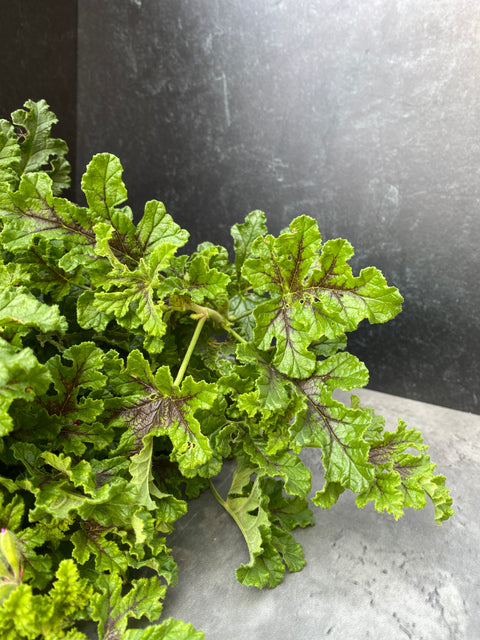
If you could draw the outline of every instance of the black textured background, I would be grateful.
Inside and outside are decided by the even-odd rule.
[[[346,237],[355,245],[354,272],[372,264],[382,269],[389,282],[399,287],[405,299],[403,314],[385,325],[363,325],[349,340],[350,350],[365,361],[371,372],[370,388],[480,414],[479,391],[480,354],[478,273],[480,264],[480,13],[471,0],[341,0],[78,0],[76,71],[71,72],[76,101],[76,147],[76,185],[93,153],[110,150],[122,159],[131,206],[139,217],[145,201],[158,197],[177,221],[192,233],[192,246],[203,239],[230,245],[229,227],[255,208],[266,211],[271,231],[276,233],[296,215],[306,213],[317,217],[324,238]],[[2,94],[22,98],[52,95],[53,78],[69,77],[67,53],[48,66],[35,96],[14,72],[15,92],[2,80]],[[26,16],[22,43],[29,57],[49,43],[65,43],[66,34],[47,27],[40,32]],[[52,22],[77,3],[47,1],[37,5],[59,8]],[[56,112],[68,125],[68,97],[64,93]]]
[[[60,121],[52,131],[53,135],[67,141],[70,151],[67,157],[75,174],[76,147],[77,71],[77,0],[0,0],[0,118],[9,118],[12,111],[22,107],[27,99],[38,100],[44,98]],[[66,196],[73,197],[76,190],[72,186]]]

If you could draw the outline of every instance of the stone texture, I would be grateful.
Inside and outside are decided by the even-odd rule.
[[[351,339],[351,349],[370,366],[372,388],[463,410],[480,412],[478,381],[480,377],[478,317],[480,288],[475,284],[480,261],[479,131],[480,93],[478,86],[480,17],[469,0],[372,0],[368,3],[308,0],[237,0],[202,2],[187,0],[126,0],[122,2],[83,0],[79,5],[78,62],[78,180],[93,152],[110,151],[122,157],[132,206],[139,217],[146,199],[160,198],[178,221],[192,232],[192,244],[205,240],[230,244],[228,228],[255,207],[267,211],[272,231],[278,232],[297,214],[308,213],[318,218],[324,238],[346,236],[356,248],[355,271],[371,264],[383,269],[388,281],[399,287],[405,298],[404,314],[385,327],[363,326]]]
[[[303,546],[308,565],[300,572],[287,575],[283,583],[274,590],[260,590],[244,587],[235,581],[234,569],[248,558],[245,542],[235,524],[209,493],[190,504],[189,512],[179,523],[169,542],[179,567],[179,583],[167,592],[164,614],[189,621],[205,631],[206,640],[223,640],[227,636],[242,640],[275,640],[285,638],[300,640],[388,639],[395,640],[477,640],[480,626],[480,567],[478,556],[480,521],[478,506],[478,481],[480,477],[480,448],[478,444],[480,417],[364,389],[359,394],[364,405],[371,406],[387,419],[387,427],[394,428],[400,416],[411,426],[422,430],[438,472],[447,476],[456,514],[440,526],[434,523],[431,505],[419,512],[410,510],[397,522],[390,516],[378,513],[370,505],[361,510],[356,508],[353,495],[344,494],[336,505],[327,511],[315,510],[317,525],[294,533]],[[313,486],[318,489],[323,483],[319,471],[314,471]],[[226,476],[218,488],[225,494],[229,486]],[[308,458],[314,466],[319,453],[309,452]]]

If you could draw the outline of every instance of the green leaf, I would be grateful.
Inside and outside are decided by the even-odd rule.
[[[259,477],[267,476],[272,477],[282,477],[285,483],[285,490],[288,494],[303,497],[307,496],[311,488],[311,473],[296,454],[286,451],[279,453],[269,455],[263,450],[262,439],[258,438],[247,439],[246,437],[243,446],[244,450],[247,454],[250,462],[252,466],[256,466],[256,472]]]
[[[378,511],[386,510],[397,519],[402,516],[405,508],[412,507],[419,510],[425,506],[427,495],[432,501],[435,508],[435,520],[440,522],[449,518],[453,512],[450,507],[452,500],[445,486],[445,477],[434,474],[435,465],[430,462],[430,457],[422,452],[427,448],[419,431],[408,428],[404,421],[400,420],[396,432],[384,432],[381,439],[374,440],[368,457],[375,468],[375,478],[369,487],[357,496],[357,506],[362,507],[369,501],[373,500]],[[420,452],[418,456],[408,453],[407,449],[415,449]]]
[[[364,436],[371,422],[370,413],[360,408],[349,408],[331,398],[331,393],[334,387],[346,390],[365,384],[368,377],[366,369],[358,359],[346,353],[339,353],[323,361],[317,362],[315,374],[309,380],[297,380],[295,386],[304,401],[304,412],[299,413],[293,426],[294,440],[297,446],[321,447],[323,456],[321,461],[325,469],[325,477],[328,482],[335,482],[356,492],[362,491],[373,481],[374,469],[368,458],[370,448]]]
[[[95,593],[91,600],[93,620],[100,622],[98,628],[99,638],[105,640],[116,637],[122,637],[126,630],[130,618],[139,619],[145,616],[148,620],[152,621],[159,618],[162,608],[161,600],[164,598],[166,589],[156,578],[144,578],[132,581],[130,590],[122,597],[122,583],[120,577],[114,574],[103,574],[99,577],[98,584],[99,592]]]
[[[206,300],[215,301],[215,306],[220,308],[227,299],[227,287],[230,281],[229,274],[221,272],[211,265],[219,254],[219,248],[212,245],[205,248],[200,252],[195,253],[187,262],[184,255],[172,262],[172,267],[170,271],[173,275],[167,275],[159,290],[159,295],[163,298],[175,295],[180,297],[182,301],[192,302],[196,304],[202,304]]]
[[[86,637],[75,632],[66,631],[73,623],[75,619],[82,618],[92,593],[92,589],[87,580],[80,578],[77,567],[70,558],[61,561],[52,587],[47,595],[33,594],[32,587],[26,584],[21,584],[13,591],[0,608],[0,631],[2,639],[15,640],[19,638],[33,640],[40,636],[48,640],[55,640],[59,638],[78,640]]]
[[[236,571],[237,580],[245,586],[254,586],[259,588],[266,587],[273,588],[279,584],[283,579],[285,571],[285,566],[279,553],[270,542],[263,542],[262,553],[253,557],[248,564],[242,564]]]
[[[141,258],[145,260],[157,251],[157,263],[162,245],[179,248],[188,241],[188,232],[180,228],[166,212],[163,204],[153,200],[146,203],[144,214],[136,228],[133,222],[130,207],[120,207],[127,199],[127,191],[122,180],[123,168],[118,158],[112,154],[102,153],[93,157],[82,179],[82,189],[85,193],[92,217],[95,219],[95,224],[102,223],[111,227],[110,234],[101,238],[99,234],[100,227],[97,228],[97,242],[104,244],[101,254],[111,259],[112,255],[126,263],[138,264]]]
[[[306,562],[304,556],[303,550],[300,543],[296,542],[292,535],[289,532],[275,526],[272,529],[272,545],[280,556],[290,572],[298,572],[304,567]]]
[[[92,594],[92,589],[87,580],[80,578],[79,572],[74,562],[70,559],[62,560],[56,573],[56,579],[49,594],[52,601],[54,612],[52,616],[54,621],[61,619],[75,616],[76,613],[86,607]]]
[[[256,307],[253,313],[256,324],[254,332],[254,339],[259,348],[265,351],[275,345],[275,356],[272,362],[279,371],[293,378],[307,378],[314,372],[316,358],[314,353],[308,350],[309,344],[319,336],[311,331],[314,326],[309,309],[301,304],[279,303],[279,299],[276,297]]]
[[[17,640],[21,638],[35,639],[38,635],[37,618],[36,612],[33,605],[34,599],[31,586],[26,584],[20,584],[5,600],[0,608],[0,636],[6,640]]]
[[[108,530],[94,523],[88,522],[73,534],[70,539],[74,547],[72,554],[75,560],[81,564],[85,564],[92,554],[95,559],[95,567],[97,571],[102,572],[116,573],[122,575],[126,573],[129,563],[129,559],[126,553],[121,551],[117,543],[107,537]]]
[[[323,360],[318,362],[315,371],[315,382],[321,386],[325,391],[330,393],[337,389],[345,391],[349,391],[356,388],[362,388],[368,384],[369,374],[365,365],[357,357],[345,352],[341,352],[333,355]]]
[[[93,329],[97,332],[104,331],[112,317],[111,310],[109,307],[108,312],[109,313],[99,310],[95,304],[95,293],[92,291],[84,291],[79,297],[77,303],[77,323],[84,329]]]
[[[273,363],[281,372],[296,378],[305,378],[311,375],[315,367],[315,354],[308,347],[324,338],[335,338],[347,331],[353,330],[362,319],[367,318],[372,322],[384,322],[399,313],[402,299],[395,288],[387,286],[381,273],[373,268],[363,270],[358,278],[354,278],[346,262],[353,253],[349,244],[342,240],[326,242],[320,255],[321,239],[316,222],[307,216],[301,216],[292,222],[289,229],[276,238],[270,235],[257,238],[252,245],[252,257],[245,261],[241,273],[250,283],[257,294],[269,293],[269,299],[254,310],[255,324],[254,339],[259,348],[265,350],[275,345],[275,355]]]
[[[231,287],[232,291],[229,302],[229,314],[237,326],[237,330],[241,336],[252,341],[255,324],[253,312],[257,305],[264,301],[263,297],[253,292],[248,281],[240,274],[244,263],[251,255],[252,244],[255,239],[267,233],[265,213],[257,210],[250,213],[245,219],[245,223],[233,225],[231,231],[234,241],[236,279],[235,286]]]
[[[137,350],[128,357],[127,369],[134,378],[140,380],[144,387],[144,394],[127,405],[119,412],[118,417],[128,425],[134,438],[134,451],[139,452],[144,445],[144,438],[149,434],[168,435],[174,448],[170,456],[171,460],[177,462],[182,473],[187,476],[196,475],[195,469],[209,460],[213,454],[208,439],[201,431],[199,422],[195,417],[195,412],[200,409],[207,409],[211,407],[217,395],[214,386],[203,381],[195,382],[191,376],[186,377],[180,389],[175,387],[168,367],[161,366],[153,377],[148,364]]]
[[[152,468],[153,440],[154,432],[149,432],[143,438],[143,446],[139,452],[131,456],[129,469],[132,479],[132,483],[136,489],[136,498],[137,502],[151,510],[157,509],[157,503],[152,499],[152,495],[157,498],[163,499],[170,496],[162,492],[155,486],[153,479]]]
[[[317,357],[319,356],[322,358],[327,358],[336,353],[340,350],[345,350],[347,346],[347,338],[345,334],[333,338],[329,338],[323,337],[318,340],[311,345],[311,350],[315,353]]]
[[[132,456],[129,470],[132,478],[132,482],[137,491],[137,499],[138,503],[144,505],[150,510],[155,509],[156,505],[150,494],[159,490],[155,488],[153,481],[152,468],[153,440],[153,433],[148,433],[143,439],[143,446],[140,451]]]
[[[48,398],[48,413],[60,416],[67,416],[70,423],[80,420],[84,422],[93,422],[103,412],[103,402],[99,399],[94,399],[87,397],[79,397],[80,393],[86,390],[98,390],[102,389],[107,378],[101,371],[104,355],[104,351],[91,342],[84,342],[78,345],[74,345],[63,352],[62,357],[57,355],[47,361],[46,365],[50,373],[56,393],[56,395],[51,394]],[[62,359],[73,363],[69,365],[63,364]]]
[[[16,110],[11,115],[12,123],[25,130],[25,135],[22,135],[23,140],[20,144],[20,155],[19,170],[20,174],[24,173],[46,170],[52,179],[54,194],[70,186],[70,179],[69,174],[70,166],[64,157],[69,149],[63,140],[50,137],[51,127],[58,122],[57,117],[50,111],[45,99],[37,102],[29,100],[24,103],[25,109]]]
[[[11,501],[4,505],[4,496],[0,493],[0,528],[9,530],[15,532],[20,528],[25,509],[25,505],[23,499],[18,494],[14,496]]]
[[[270,520],[278,525],[282,530],[291,531],[297,527],[305,528],[314,524],[314,517],[307,498],[303,498],[298,496],[286,496],[284,490],[284,481],[267,478],[262,481],[262,487],[265,494],[268,498],[268,502],[270,514]]]
[[[116,475],[114,471],[120,465],[111,465],[113,470],[100,471],[97,475],[97,480],[100,485],[94,498],[85,498],[79,505],[74,505],[81,519],[94,522],[101,526],[106,528],[114,526],[129,530],[133,528],[132,520],[140,508],[136,501],[135,490],[127,480]],[[44,505],[44,511],[47,510],[48,505]]]
[[[144,332],[159,338],[163,336],[166,330],[166,325],[163,318],[163,308],[161,302],[157,300],[157,288],[159,284],[159,272],[166,268],[177,248],[174,244],[160,243],[146,260],[141,259],[136,269],[131,270],[115,258],[107,241],[112,237],[113,228],[106,224],[100,224],[95,227],[97,239],[97,251],[109,257],[114,267],[107,275],[103,274],[96,283],[103,291],[98,291],[92,296],[85,297],[80,307],[79,319],[84,327],[95,326],[105,328],[107,320],[114,316],[121,325],[134,330],[141,326]],[[84,311],[86,302],[92,302],[96,311]]]
[[[92,250],[95,238],[92,228],[92,221],[87,209],[76,206],[66,199],[54,197],[52,189],[52,179],[45,173],[29,173],[23,175],[18,190],[13,192],[8,190],[0,189],[0,216],[3,217],[5,226],[0,237],[5,247],[12,251],[31,248],[35,237],[40,235],[48,241],[58,240],[69,243],[75,242],[76,248],[69,244],[65,253],[71,249],[79,251],[78,247],[81,246],[84,253]],[[63,264],[65,257],[61,261],[62,269],[67,267]]]
[[[192,625],[172,618],[169,618],[159,625],[154,625],[150,626],[145,629],[133,629],[126,631],[125,640],[204,640],[204,633],[195,629]]]
[[[14,186],[18,180],[18,174],[21,156],[20,151],[20,147],[18,143],[18,137],[15,132],[13,126],[6,120],[0,119],[0,183],[7,183]]]
[[[189,233],[174,222],[171,216],[167,214],[163,203],[153,200],[146,202],[143,216],[137,226],[137,236],[140,247],[144,256],[149,256],[161,243],[167,243],[180,247],[184,245],[188,241]]]
[[[66,520],[70,520],[73,512],[77,512],[83,504],[91,502],[81,491],[74,491],[70,483],[66,479],[62,481],[55,481],[51,480],[44,484],[40,484],[40,488],[31,488],[32,493],[36,494],[35,508],[30,511],[30,519],[33,521],[47,520],[49,515],[57,519]],[[21,488],[29,488],[28,483],[24,483]]]
[[[304,564],[303,552],[300,545],[296,543],[287,528],[283,528],[273,524],[276,520],[281,525],[285,522],[292,524],[291,528],[298,525],[304,526],[311,523],[311,514],[305,499],[293,498],[281,498],[282,488],[275,492],[276,481],[267,478],[264,489],[261,470],[240,459],[232,479],[232,484],[225,502],[214,489],[214,494],[238,525],[247,545],[250,558],[249,562],[241,565],[236,571],[236,578],[246,586],[267,587],[271,588],[279,584],[283,578],[286,566],[292,571],[298,571]],[[271,506],[269,503],[269,497],[273,498]]]
[[[4,436],[12,430],[14,426],[13,420],[8,410],[12,402],[17,399],[33,401],[36,394],[41,395],[46,391],[51,380],[49,373],[45,366],[39,363],[31,349],[27,348],[17,351],[8,343],[0,338],[0,436]]]
[[[81,273],[69,274],[59,264],[65,254],[65,248],[53,242],[48,242],[43,238],[39,238],[30,251],[19,254],[15,263],[9,263],[4,269],[11,274],[11,284],[27,286],[31,290],[37,290],[43,295],[50,294],[50,298],[53,302],[57,302],[68,296],[72,284],[82,286],[85,280]],[[0,274],[2,270],[0,266]]]
[[[122,179],[123,168],[118,158],[111,154],[105,153],[95,154],[88,165],[85,173],[82,178],[81,187],[86,197],[89,208],[101,219],[109,221],[117,228],[122,223],[126,225],[131,221],[126,210],[121,211],[115,207],[124,203],[127,198],[127,191]]]
[[[322,489],[316,493],[313,499],[314,504],[324,509],[328,509],[336,503],[340,495],[344,492],[345,488],[344,486],[337,482],[329,482],[327,481]]]
[[[231,230],[231,234],[234,240],[235,260],[235,265],[239,276],[241,268],[247,258],[250,256],[252,244],[257,237],[267,234],[266,217],[262,211],[256,210],[247,215],[243,224],[234,224]]]
[[[248,490],[251,475],[255,472],[255,467],[237,467],[227,499],[225,503],[225,507],[239,527],[246,542],[250,558],[250,562],[239,567],[236,572],[237,579],[245,585],[265,586],[269,579],[270,569],[257,559],[265,551],[262,533],[262,529],[269,530],[270,524],[267,512],[264,508],[266,501],[260,486],[260,479],[256,478],[250,490]]]
[[[248,362],[255,365],[258,370],[258,376],[255,382],[257,393],[255,399],[256,407],[263,407],[267,412],[284,411],[291,402],[292,388],[292,384],[290,380],[271,364],[269,354],[260,351],[252,343],[242,343],[237,346],[236,354],[238,359],[244,362]]]
[[[251,247],[252,257],[245,261],[242,273],[258,293],[285,294],[299,290],[313,263],[317,259],[321,244],[321,237],[315,220],[306,216],[302,216],[293,220],[290,226],[290,232],[283,232],[277,239],[270,235],[256,238]]]
[[[428,475],[428,480],[422,482],[422,486],[434,505],[435,515],[435,519],[439,524],[443,521],[448,519],[454,514],[454,510],[451,507],[453,501],[450,495],[449,490],[446,486],[446,478],[441,474],[433,475],[433,469],[437,467],[434,464],[431,469],[432,475]]]
[[[170,456],[171,460],[177,462],[182,473],[187,476],[195,475],[195,468],[207,462],[211,457],[212,453],[208,439],[202,434],[200,425],[194,414],[199,409],[208,409],[213,403],[217,394],[214,386],[203,381],[195,382],[192,377],[188,375],[183,382],[180,391],[171,387],[171,395],[160,398],[160,428],[165,429],[174,447]],[[163,366],[160,375],[168,375]],[[155,379],[158,386],[158,372]]]
[[[206,299],[217,301],[226,295],[226,288],[230,280],[228,275],[210,267],[210,260],[216,253],[211,250],[195,255],[188,264],[187,279],[187,285],[185,293],[189,294],[195,303],[200,304]]]
[[[254,338],[255,320],[253,312],[257,306],[264,301],[263,297],[255,293],[250,289],[244,289],[232,296],[229,303],[229,313],[234,323],[238,326],[237,330],[241,336],[250,341]]]
[[[57,305],[48,305],[39,301],[27,290],[23,287],[16,287],[10,286],[5,288],[0,288],[0,331],[6,327],[14,327],[18,326],[33,327],[44,333],[51,331],[58,332],[62,334],[67,330],[67,323],[65,318],[61,316]]]
[[[91,467],[90,463],[86,460],[82,460],[76,464],[72,462],[72,458],[63,454],[55,454],[52,452],[45,451],[40,455],[49,465],[67,477],[76,488],[80,488],[91,495],[95,495],[96,483],[96,476]]]
[[[330,317],[338,317],[344,331],[353,331],[362,319],[367,318],[370,323],[383,323],[393,318],[400,312],[403,299],[396,288],[388,286],[381,272],[372,266],[361,270],[359,277],[353,277],[351,270],[347,262],[353,255],[353,249],[348,241],[341,239],[327,241],[324,246],[320,258],[319,267],[314,269],[306,285],[318,298],[320,304],[321,314],[326,313]],[[334,335],[325,334],[332,338],[340,334],[336,330]]]

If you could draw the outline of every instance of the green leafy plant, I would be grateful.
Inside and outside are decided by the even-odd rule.
[[[399,518],[407,507],[423,508],[428,498],[433,502],[437,523],[453,514],[444,476],[436,475],[420,433],[400,421],[395,431],[385,431],[383,419],[353,396],[349,406],[334,398],[333,390],[350,391],[368,384],[367,367],[346,351],[346,337],[364,318],[375,324],[393,318],[401,309],[402,297],[372,266],[354,276],[348,263],[354,250],[343,238],[323,242],[315,219],[300,215],[277,238],[267,233],[265,214],[256,210],[232,228],[234,260],[225,248],[204,242],[190,256],[181,251],[189,238],[157,200],[148,201],[137,225],[129,207],[119,159],[105,152],[94,156],[81,180],[87,206],[77,205],[59,195],[70,183],[65,143],[49,136],[56,119],[45,102],[28,102],[8,120],[0,120],[0,483],[1,491],[0,534],[0,629],[2,638],[85,638],[81,621],[96,621],[99,640],[194,639],[204,636],[186,623],[169,619],[142,629],[129,627],[129,619],[159,620],[166,588],[176,580],[176,565],[167,546],[167,537],[187,508],[187,502],[209,489],[240,527],[251,558],[237,569],[236,578],[245,585],[275,587],[287,571],[300,571],[306,560],[291,531],[314,523],[310,505],[311,473],[302,460],[303,448],[319,449],[318,462],[324,469],[324,485],[314,488],[313,505],[330,508],[346,488],[354,492],[359,508],[372,501],[377,509]],[[228,459],[234,467],[229,495],[219,496],[214,480]]]

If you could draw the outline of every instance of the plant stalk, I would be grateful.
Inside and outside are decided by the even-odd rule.
[[[217,501],[228,511],[229,511],[226,503],[222,498],[218,492],[213,484],[213,483],[210,478],[209,481],[209,485],[212,492]]]
[[[195,330],[176,377],[174,382],[174,386],[180,386],[192,355],[204,324],[206,322],[208,315],[202,315],[198,320]]]
[[[244,343],[248,341],[238,334],[235,330],[231,328],[230,323],[226,318],[217,311],[208,307],[202,306],[195,303],[190,303],[190,309],[196,313],[193,317],[197,318],[201,317],[205,315],[221,326],[233,337],[239,342]]]
[[[229,326],[224,326],[225,330],[233,336],[238,342],[242,343],[246,343],[248,341],[245,339]]]

